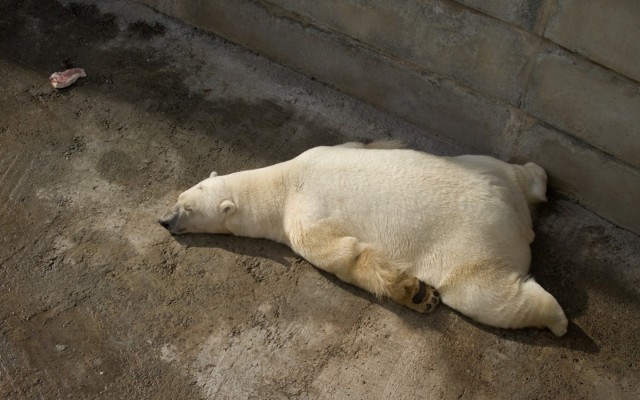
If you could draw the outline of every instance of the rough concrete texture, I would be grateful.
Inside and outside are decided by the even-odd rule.
[[[552,15],[547,24],[544,35],[552,40],[605,66],[621,73],[635,80],[640,82],[640,41],[636,40],[640,37],[640,3],[636,0],[557,0],[556,10]]]
[[[489,15],[520,27],[524,29],[538,33],[544,25],[546,21],[547,11],[549,7],[555,0],[453,0]]]
[[[524,100],[524,108],[533,115],[574,136],[637,168],[640,166],[640,86],[605,69],[561,52],[555,52],[540,55],[534,65],[529,89]]]
[[[408,67],[399,69],[395,61],[377,52],[329,32],[317,29],[313,26],[305,26],[274,9],[269,9],[247,1],[228,2],[222,1],[212,1],[197,9],[183,5],[151,0],[144,0],[196,26],[217,32],[234,41],[262,51],[281,63],[307,73],[324,82],[330,82],[338,89],[364,99],[369,103],[414,122],[437,134],[446,132],[446,140],[465,144],[481,152],[496,152],[505,147],[502,142],[510,140],[510,135],[501,135],[511,119],[509,108],[484,97],[480,97],[449,80]],[[236,21],[245,19],[252,28],[250,31]]]
[[[566,337],[558,339],[544,330],[507,331],[480,326],[443,306],[427,317],[376,299],[315,269],[281,246],[267,241],[212,235],[172,237],[154,221],[181,191],[214,170],[223,173],[266,165],[289,158],[314,145],[380,137],[407,139],[413,147],[454,155],[463,151],[437,142],[425,132],[214,36],[204,34],[125,1],[101,2],[104,12],[87,5],[63,5],[49,0],[18,1],[0,0],[0,71],[4,78],[0,98],[0,397],[15,399],[119,399],[333,398],[556,399],[560,398],[635,399],[640,396],[640,344],[636,338],[640,323],[640,237],[612,225],[568,201],[555,198],[539,212],[531,273],[562,303],[572,323]],[[46,81],[50,73],[71,66],[84,67],[89,75],[67,90],[55,91]]]
[[[269,0],[274,4],[308,18],[315,22],[370,46],[386,54],[391,54],[419,67],[456,81],[463,85],[487,94],[501,101],[516,105],[525,85],[528,61],[540,45],[536,37],[513,29],[486,16],[474,12],[453,2],[437,0],[421,1],[417,0],[404,2],[401,8],[396,3],[382,0],[372,0],[364,2],[357,0],[335,0],[318,2],[313,0]]]

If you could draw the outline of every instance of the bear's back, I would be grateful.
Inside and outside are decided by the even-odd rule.
[[[530,229],[530,218],[525,198],[508,173],[513,166],[494,159],[472,156],[458,157],[442,157],[405,149],[383,150],[331,147],[321,147],[309,150],[298,157],[292,165],[295,174],[297,192],[292,196],[296,208],[308,222],[325,221],[340,225],[347,233],[367,242],[384,243],[387,251],[405,255],[418,253],[425,250],[425,245],[441,244],[447,248],[468,246],[488,239],[498,246],[508,245],[509,239]]]

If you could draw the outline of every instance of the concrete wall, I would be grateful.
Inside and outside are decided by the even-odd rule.
[[[161,11],[203,29],[209,30],[413,122],[452,142],[511,161],[534,160],[548,170],[552,187],[597,213],[640,234],[640,17],[640,0],[406,0],[399,2],[376,0],[139,0]]]

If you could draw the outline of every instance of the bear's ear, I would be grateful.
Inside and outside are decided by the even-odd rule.
[[[220,203],[219,207],[219,211],[224,214],[230,214],[234,212],[235,210],[235,204],[230,200],[225,200]]]
[[[218,175],[217,172],[213,171],[212,173],[211,171],[210,178],[216,177]]]

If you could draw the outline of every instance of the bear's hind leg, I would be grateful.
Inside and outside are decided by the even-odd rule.
[[[395,263],[372,248],[365,245],[364,249],[354,261],[353,265],[335,273],[342,280],[360,287],[371,292],[377,296],[385,296],[397,303],[420,313],[432,312],[440,302],[440,294],[436,289],[426,284],[415,277],[403,273],[409,268],[401,263]]]
[[[385,296],[391,298],[395,302],[421,313],[432,312],[440,301],[439,294],[434,288],[403,272],[408,269],[405,264],[393,262],[369,245],[358,241],[355,237],[338,235],[323,225],[316,225],[315,229],[310,229],[300,236],[300,240],[292,243],[292,249],[319,268],[335,275],[341,280],[359,287],[379,297]]]
[[[548,328],[557,336],[563,336],[567,330],[568,321],[562,309],[554,297],[533,280],[524,278],[500,269],[491,270],[481,268],[480,270],[470,269],[472,273],[465,276],[459,276],[439,287],[444,303],[481,323],[497,327],[514,329],[530,327]]]

